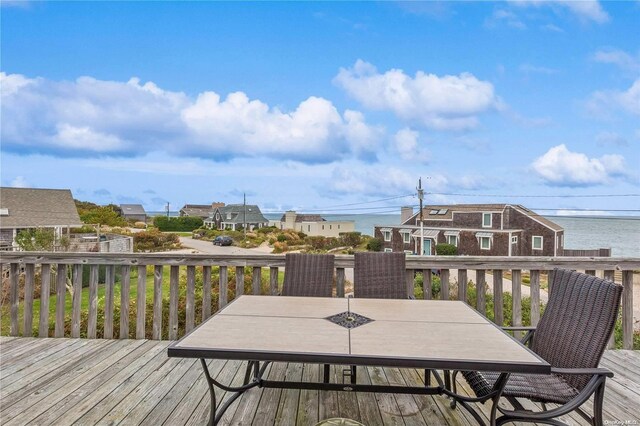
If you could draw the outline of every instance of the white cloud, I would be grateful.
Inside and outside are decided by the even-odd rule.
[[[20,188],[27,188],[31,186],[29,184],[23,176],[16,176],[16,178],[11,181],[10,185],[11,187]]]
[[[622,50],[609,48],[610,49],[602,49],[595,52],[592,57],[593,61],[615,65],[625,71],[636,73],[640,71],[640,55],[635,56],[635,57]]]
[[[637,78],[628,90],[623,91],[611,90],[598,91],[593,93],[587,103],[587,108],[593,115],[598,116],[602,115],[609,116],[612,109],[619,109],[631,114],[640,116],[640,78]]]
[[[600,158],[589,158],[586,154],[569,151],[565,145],[561,144],[550,149],[543,155],[532,162],[532,168],[546,183],[556,186],[566,186],[570,187],[591,186],[608,183],[615,177],[626,175],[625,169],[624,158],[618,154],[606,155]]]
[[[558,74],[559,70],[547,67],[533,65],[525,63],[519,67],[520,71],[526,74],[532,74],[532,73],[549,75]]]
[[[551,7],[557,10],[565,9],[572,13],[581,19],[587,21],[593,21],[600,24],[609,22],[610,18],[606,11],[602,7],[599,1],[595,0],[516,0],[511,0],[511,4],[524,7]]]
[[[501,102],[495,94],[493,84],[480,80],[470,73],[463,73],[457,76],[446,75],[442,77],[418,71],[413,78],[399,69],[392,69],[382,74],[371,64],[359,59],[352,68],[341,68],[333,82],[341,87],[351,96],[368,108],[376,110],[387,110],[392,111],[403,120],[426,127],[444,130],[462,130],[475,127],[478,122],[477,115],[501,107]]]
[[[259,156],[310,162],[328,162],[351,156],[372,160],[384,133],[383,127],[369,125],[361,112],[348,110],[341,114],[329,100],[312,96],[301,102],[293,111],[282,111],[256,99],[251,99],[243,92],[230,93],[225,99],[215,92],[202,92],[194,101],[183,93],[163,90],[152,82],[142,83],[135,77],[126,82],[103,81],[85,76],[71,82],[58,82],[39,78],[31,79],[21,75],[0,73],[3,124],[2,129],[3,148],[18,152],[36,152],[70,156],[128,155],[161,152],[185,156],[204,156],[216,160],[227,160],[234,157],[254,157]]]
[[[425,164],[429,162],[431,155],[429,151],[419,146],[419,132],[412,130],[409,128],[405,128],[398,131],[393,138],[393,143],[395,150],[399,154],[401,159],[417,163]]]
[[[486,20],[484,24],[488,28],[493,28],[498,24],[502,22],[506,23],[509,27],[521,30],[525,30],[527,27],[525,23],[521,21],[516,14],[511,11],[504,9],[495,9],[491,17]]]

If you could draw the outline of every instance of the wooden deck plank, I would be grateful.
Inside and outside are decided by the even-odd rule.
[[[2,353],[0,360],[0,382],[8,384],[1,389],[0,409],[3,425],[42,424],[114,424],[177,425],[206,423],[209,415],[209,398],[207,386],[197,359],[182,360],[167,358],[165,349],[169,342],[161,341],[13,338],[0,338]],[[324,391],[267,389],[250,389],[230,407],[222,424],[263,425],[282,424],[307,426],[329,417],[350,417],[368,425],[414,425],[435,424],[468,426],[476,423],[464,409],[451,410],[448,399],[441,396],[328,392]],[[605,396],[604,419],[610,422],[627,420],[637,417],[636,408],[640,403],[640,387],[637,379],[640,351],[607,351],[600,365],[614,371],[615,377],[608,381]],[[424,385],[421,370],[369,367],[358,369],[358,383],[369,383],[420,386]],[[268,368],[267,377],[274,380],[319,381],[322,376],[322,365],[275,363]],[[244,377],[246,363],[238,361],[209,361],[211,374],[223,383],[240,384]],[[579,415],[572,414],[561,419],[571,425],[587,425]],[[341,383],[342,365],[331,367],[332,382]],[[458,389],[463,395],[471,392],[465,381],[458,377]],[[482,418],[488,418],[489,405],[475,404]],[[218,401],[228,398],[226,392],[217,389]],[[14,355],[6,358],[4,354],[5,342]],[[521,401],[526,408],[537,408],[534,403]],[[593,405],[589,402],[584,407],[589,414]]]
[[[234,423],[231,422],[240,402],[242,398],[242,395],[229,407],[220,420],[219,425],[231,425]],[[247,364],[247,362],[241,362],[238,368],[234,377],[230,382],[232,387],[241,386],[244,380]],[[234,394],[230,393],[225,393],[223,397],[216,399],[222,404],[226,403],[226,401]]]

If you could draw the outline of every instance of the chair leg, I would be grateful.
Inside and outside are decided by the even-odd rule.
[[[427,387],[431,386],[431,370],[427,369],[426,369],[424,371],[425,382],[425,386]]]
[[[603,426],[603,403],[605,387],[605,380],[603,380],[596,390],[594,394],[593,417],[593,426]]]
[[[351,366],[351,384],[356,384],[357,380],[356,379],[356,375],[357,369],[356,371],[356,366]]]
[[[457,394],[457,386],[456,379],[458,372],[459,371],[454,371],[450,380],[451,384],[450,385],[453,392]],[[452,399],[450,403],[450,407],[455,410],[457,403],[455,399]],[[449,374],[446,375],[449,376]]]
[[[323,382],[325,383],[329,383],[330,377],[330,365],[328,364],[324,364]]]

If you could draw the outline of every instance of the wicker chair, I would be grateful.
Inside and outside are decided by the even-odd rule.
[[[543,423],[562,425],[554,418],[575,411],[594,425],[603,425],[602,413],[606,377],[613,377],[613,373],[606,369],[597,368],[618,316],[622,287],[611,282],[588,275],[571,271],[555,269],[549,301],[537,327],[506,327],[507,330],[528,330],[522,341],[552,366],[552,375],[511,374],[508,379],[501,395],[495,392],[494,385],[498,379],[499,373],[469,371],[461,373],[477,396],[473,401],[469,398],[457,401],[478,419],[477,414],[467,403],[493,400],[490,418],[495,419],[498,409],[503,415],[495,420],[498,425],[512,421]],[[516,398],[525,398],[542,404],[542,411],[534,412],[524,409]],[[579,407],[595,394],[592,419]],[[497,405],[501,396],[505,397],[513,407],[511,411]],[[546,403],[559,404],[557,408],[547,409]]]
[[[354,254],[354,298],[375,298],[398,299],[406,299],[408,296],[405,278],[406,274],[405,259],[405,253],[380,253],[360,252]]]
[[[333,280],[334,272],[334,255],[310,254],[292,254],[285,255],[285,273],[283,287],[281,295],[286,296],[321,297],[332,297]]]

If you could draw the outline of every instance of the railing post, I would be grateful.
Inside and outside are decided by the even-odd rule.
[[[458,300],[462,301],[467,303],[467,285],[468,287],[467,270],[465,269],[458,269]]]
[[[35,264],[25,264],[25,284],[24,307],[24,323],[23,337],[33,337],[33,311],[35,275]]]
[[[485,270],[476,270],[476,277],[477,285],[476,290],[477,288],[476,294],[477,292],[476,309],[484,316],[486,316],[486,279]]]
[[[137,285],[136,308],[137,309],[136,316],[136,339],[145,339],[146,337],[145,327],[146,305],[146,272],[147,268],[146,265],[139,265],[137,268]]]
[[[121,268],[121,286],[120,309],[120,331],[119,335],[120,339],[129,339],[129,313],[130,291],[130,265],[123,265]]]
[[[337,297],[344,297],[345,295],[345,269],[343,268],[337,268],[336,271],[336,293]]]
[[[10,263],[10,302],[11,306],[10,311],[10,336],[19,336],[19,287],[19,264],[15,263]]]
[[[622,271],[622,283],[623,287],[622,302],[622,318],[623,340],[623,349],[633,349],[633,275],[633,271]]]
[[[113,339],[114,312],[114,297],[115,275],[115,265],[107,265],[105,268],[105,295],[104,318],[104,330],[103,337],[106,339]]]
[[[407,296],[412,298],[415,297],[414,284],[414,270],[406,270],[405,273],[405,280]]]
[[[261,267],[257,266],[254,266],[252,270],[252,290],[254,295],[260,295],[261,293]]]
[[[195,265],[187,265],[187,283],[186,306],[186,318],[185,331],[187,332],[191,331],[194,327],[195,323]]]
[[[244,266],[236,266],[235,269],[236,273],[235,292],[235,298],[237,298],[242,295],[244,294]]]
[[[530,270],[530,283],[531,305],[531,326],[537,326],[540,318],[540,270]]]
[[[612,282],[615,282],[615,271],[613,270],[605,270],[604,273],[604,279],[608,280]],[[612,332],[608,343],[608,349],[614,349],[615,347],[615,332]]]
[[[49,329],[50,300],[51,268],[51,264],[41,264],[41,295],[40,300],[41,300],[39,324],[39,337],[48,337]]]
[[[154,265],[154,288],[153,311],[152,340],[161,340],[162,336],[162,307],[163,303],[162,296],[163,266],[163,265]]]
[[[431,300],[432,298],[432,274],[431,269],[425,269],[422,271],[423,275],[423,298],[426,300]]]
[[[278,292],[278,267],[270,267],[270,294],[275,296]]]
[[[55,330],[54,337],[64,337],[66,298],[66,264],[57,264],[56,289],[56,309]]]
[[[444,300],[449,300],[449,279],[450,273],[449,269],[441,269],[441,273],[440,277],[441,283],[441,299]]]
[[[173,264],[170,268],[170,292],[169,315],[169,340],[177,340],[178,336],[178,309],[179,287],[179,266]]]
[[[211,290],[212,286],[211,279],[211,266],[205,265],[203,268],[203,292],[202,303],[203,303],[202,310],[202,321],[204,321],[211,316]]]
[[[493,272],[493,285],[494,307],[494,322],[501,327],[504,323],[503,294],[503,279],[502,270],[494,269]]]
[[[219,266],[219,303],[218,310],[222,309],[228,302],[228,271],[227,266]]]
[[[87,330],[87,337],[90,339],[95,339],[97,334],[97,306],[98,292],[99,270],[99,265],[90,265],[89,286],[89,306]]]
[[[513,269],[512,272],[512,325],[517,327],[518,326],[522,326],[522,295],[522,285],[521,270],[517,269]],[[514,332],[514,335],[519,341],[522,337],[522,333],[518,331]]]
[[[72,284],[73,288],[72,305],[72,325],[71,336],[74,338],[80,338],[81,305],[82,287],[82,276],[83,266],[80,264],[74,264],[72,267]]]

